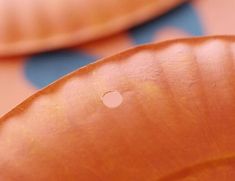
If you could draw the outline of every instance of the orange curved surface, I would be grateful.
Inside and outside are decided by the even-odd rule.
[[[20,0],[0,0],[0,56],[9,56],[30,53],[38,52],[71,46],[109,35],[131,27],[157,15],[159,15],[186,0],[103,0],[52,0]]]
[[[235,71],[234,67],[235,59],[235,36],[215,36],[210,37],[174,40],[156,44],[141,46],[104,59],[74,72],[35,94],[10,112],[1,118],[0,137],[0,180],[28,181],[33,180],[84,180],[141,181],[145,180],[152,181],[192,180],[209,181],[232,181],[235,177]]]

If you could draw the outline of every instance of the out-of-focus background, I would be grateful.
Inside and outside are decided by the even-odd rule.
[[[207,35],[224,34],[233,34],[235,31],[235,22],[234,18],[235,14],[234,10],[235,4],[235,0],[192,0],[182,4],[164,14],[142,24],[130,29],[127,31],[112,35],[108,37],[82,44],[69,48],[36,54],[11,58],[0,58],[0,115],[4,114],[39,89],[41,89],[62,76],[78,68],[94,61],[100,58],[108,56],[133,46],[153,42],[158,42],[163,40],[182,37]]]

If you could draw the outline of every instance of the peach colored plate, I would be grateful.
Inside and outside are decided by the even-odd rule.
[[[85,42],[119,32],[163,13],[171,8],[184,1],[185,0],[0,0],[0,56],[16,55],[42,51],[65,47]]]
[[[0,119],[0,180],[7,181],[100,181],[234,181],[235,175],[235,52],[235,36],[218,36],[189,39],[178,39],[155,44],[138,47],[101,60],[91,65],[82,68],[61,79],[35,94]]]

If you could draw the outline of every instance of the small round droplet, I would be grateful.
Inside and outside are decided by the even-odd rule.
[[[119,106],[120,106],[123,101],[123,98],[121,94],[117,91],[112,91],[105,93],[102,98],[103,104],[109,108],[115,108]]]

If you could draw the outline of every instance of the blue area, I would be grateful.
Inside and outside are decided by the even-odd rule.
[[[42,88],[61,77],[70,72],[76,70],[76,69],[92,62],[98,58],[98,57],[91,56],[86,54],[82,52],[77,52],[69,51],[63,50],[65,51],[59,51],[49,52],[32,56],[31,58],[26,61],[25,66],[25,73],[27,78],[32,84],[38,88]]]
[[[203,34],[203,29],[196,11],[195,10],[193,6],[189,3],[184,3],[184,4],[176,8],[168,13],[153,20],[136,27],[130,30],[130,35],[133,39],[135,44],[142,44],[147,43],[153,41],[154,37],[157,32],[158,31],[165,27],[175,27],[181,29],[186,32],[194,36],[204,35]]]

